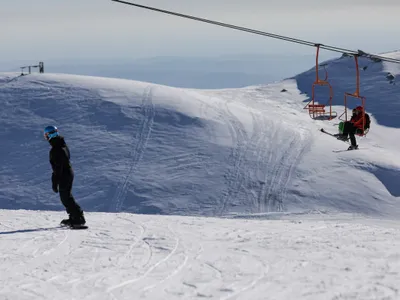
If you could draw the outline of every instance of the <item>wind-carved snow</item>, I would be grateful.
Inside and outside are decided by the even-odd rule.
[[[74,231],[53,227],[61,217],[61,213],[14,211],[9,219],[10,211],[0,211],[0,229],[2,257],[0,267],[0,298],[25,300],[34,298],[47,299],[179,299],[294,299],[398,299],[400,292],[398,288],[400,261],[398,251],[400,244],[400,227],[394,223],[348,215],[328,216],[293,216],[284,220],[252,219],[230,219],[136,215],[123,213],[117,214],[89,213],[90,230]]]

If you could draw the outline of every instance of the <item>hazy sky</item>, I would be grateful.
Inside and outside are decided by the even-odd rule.
[[[1,41],[0,60],[4,61],[28,59],[37,60],[68,58],[132,58],[171,55],[185,56],[216,55],[243,53],[288,53],[314,53],[312,48],[241,32],[149,11],[105,0],[0,0],[0,35]],[[400,49],[400,0],[392,0],[245,0],[138,0],[137,3],[180,12],[238,25],[351,49],[361,49],[372,52],[382,52]]]

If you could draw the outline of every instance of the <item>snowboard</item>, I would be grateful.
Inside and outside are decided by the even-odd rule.
[[[64,225],[60,224],[61,227],[64,228],[74,230],[88,229],[89,227],[86,225],[74,225],[70,226],[68,225]]]

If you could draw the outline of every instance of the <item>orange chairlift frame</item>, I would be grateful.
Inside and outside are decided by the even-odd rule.
[[[344,121],[348,121],[348,112],[347,114],[348,106],[348,98],[350,97],[358,99],[361,101],[361,105],[363,109],[363,128],[365,128],[365,106],[366,98],[360,95],[360,73],[358,59],[358,55],[354,55],[355,62],[356,68],[356,92],[352,93],[345,92],[344,97],[344,111],[339,117],[340,120],[344,120],[340,118],[344,115],[345,115],[345,117]],[[368,128],[361,133],[355,133],[359,136],[365,136],[368,132]]]
[[[330,120],[336,117],[338,114],[333,115],[332,108],[333,91],[332,87],[328,81],[328,74],[325,68],[325,77],[323,80],[319,78],[319,52],[321,44],[316,44],[317,49],[316,56],[316,78],[312,85],[312,95],[311,99],[304,108],[309,110],[309,115],[314,119],[318,117],[326,116],[327,119]],[[316,104],[315,97],[315,86],[327,86],[329,89],[329,99],[327,104]],[[329,105],[329,116],[326,115],[326,106]]]

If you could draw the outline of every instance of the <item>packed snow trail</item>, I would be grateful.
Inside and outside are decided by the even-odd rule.
[[[314,300],[327,299],[399,299],[400,263],[398,252],[400,245],[400,223],[359,218],[349,215],[330,216],[306,215],[280,217],[276,220],[199,218],[195,217],[150,216],[121,213],[117,214],[88,213],[87,218],[90,229],[81,231],[57,228],[56,224],[65,214],[57,212],[4,211],[0,212],[1,263],[0,268],[0,299],[83,299],[87,300],[142,299],[300,299]]]

